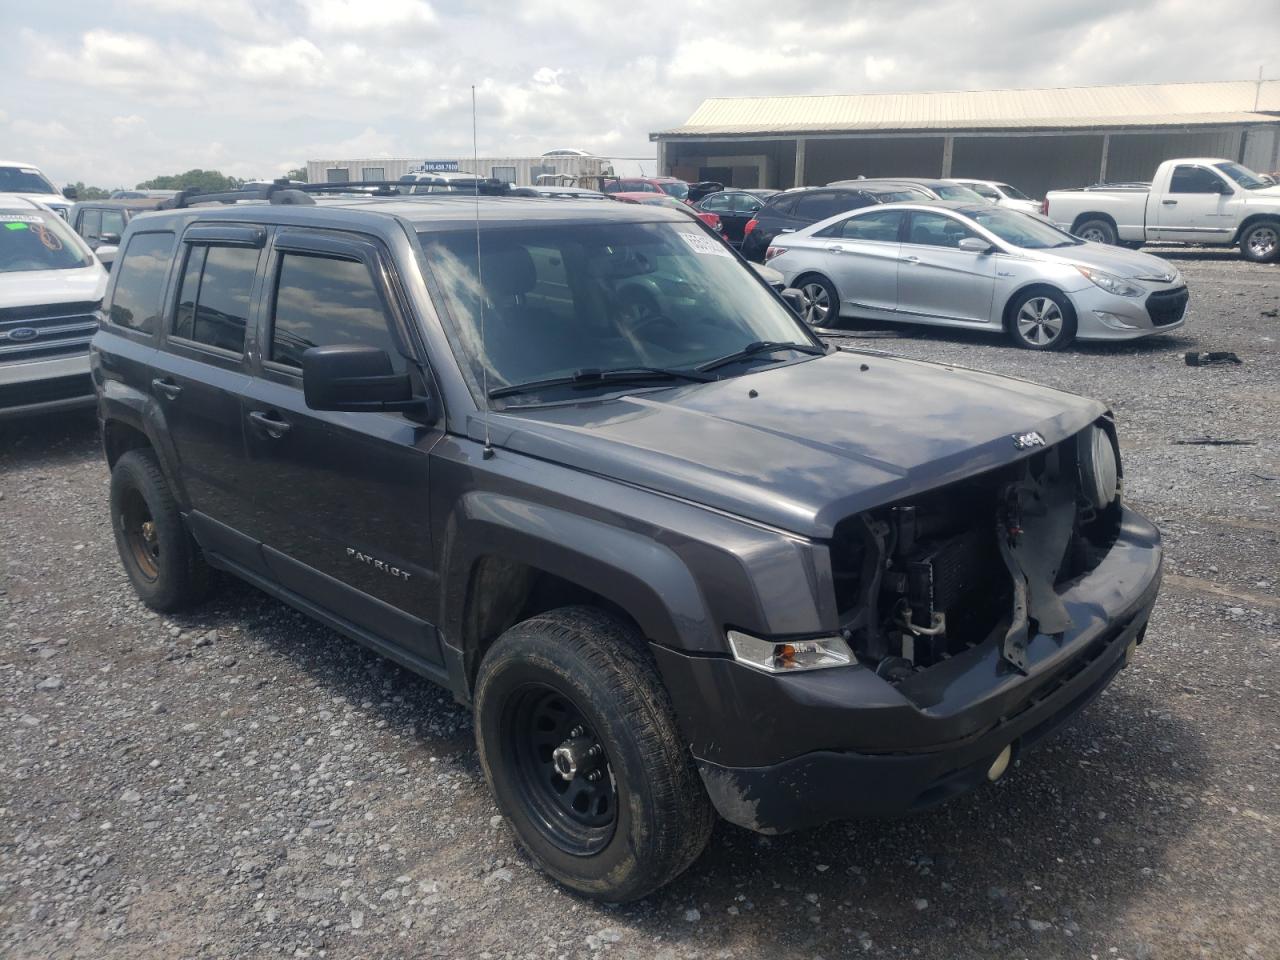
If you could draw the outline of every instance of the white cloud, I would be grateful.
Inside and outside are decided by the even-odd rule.
[[[424,30],[434,30],[440,21],[431,4],[420,0],[310,0],[306,7],[308,21],[311,27],[322,33],[331,34],[364,34],[393,33],[401,35]]]
[[[896,71],[896,60],[891,57],[879,57],[872,55],[867,55],[864,61],[864,71],[868,80],[874,83],[878,83]]]

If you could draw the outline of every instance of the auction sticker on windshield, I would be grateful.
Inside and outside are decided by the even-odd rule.
[[[0,214],[0,223],[29,224],[38,224],[43,223],[43,218],[37,216],[22,214]]]
[[[731,258],[734,256],[723,243],[706,236],[681,232],[679,234],[695,253],[706,255],[722,256]]]

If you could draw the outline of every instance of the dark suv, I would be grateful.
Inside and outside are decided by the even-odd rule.
[[[740,250],[747,260],[763,263],[768,247],[779,234],[792,232],[840,213],[880,203],[927,200],[932,198],[923,190],[902,183],[861,187],[837,186],[792,189],[772,196],[745,225]]]
[[[913,812],[1004,775],[1012,760],[1072,716],[1111,682],[1142,640],[1159,585],[1162,551],[1155,527],[1123,504],[1115,427],[1101,404],[1012,379],[825,346],[713,233],[675,210],[602,201],[463,197],[321,200],[290,190],[265,202],[179,208],[130,223],[92,350],[115,536],[127,575],[146,604],[170,612],[202,600],[213,568],[229,572],[448,689],[473,710],[480,761],[501,810],[535,861],[572,890],[610,901],[637,898],[681,873],[706,845],[715,815],[769,834],[848,817]]]

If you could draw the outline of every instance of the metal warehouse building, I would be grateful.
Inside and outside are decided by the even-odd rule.
[[[863,176],[967,177],[1005,181],[1038,198],[1048,189],[1086,185],[1101,181],[1149,180],[1159,162],[1176,156],[1218,156],[1236,160],[1262,173],[1280,169],[1280,80],[1098,86],[1051,89],[706,99],[683,126],[650,134],[657,144],[659,172],[690,180],[719,180],[727,185],[784,188]]]

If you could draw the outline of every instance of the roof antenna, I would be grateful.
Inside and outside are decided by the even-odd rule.
[[[485,335],[485,289],[483,283],[481,257],[480,196],[476,111],[476,89],[474,83],[471,88],[473,140],[474,214],[477,263],[476,268],[479,293],[479,323],[482,354],[482,412],[484,440],[482,457],[486,460],[494,457],[489,428],[489,407],[490,401],[487,384],[488,356]]]

